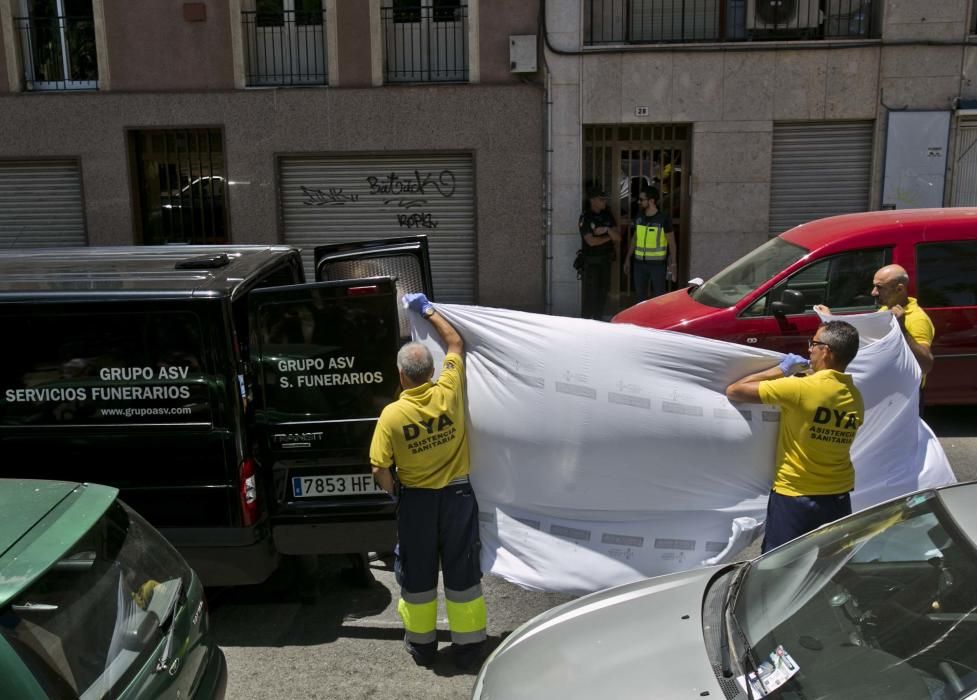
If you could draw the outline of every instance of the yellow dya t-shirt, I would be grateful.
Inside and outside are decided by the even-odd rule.
[[[908,297],[907,303],[903,306],[904,312],[904,326],[908,335],[917,343],[931,347],[935,334],[935,329],[931,320],[924,310],[918,304],[916,298]],[[921,380],[921,387],[926,385],[926,375],[924,374]],[[883,305],[879,311],[887,311],[889,307]]]
[[[375,467],[386,468],[396,465],[399,479],[405,487],[441,489],[454,479],[470,474],[470,463],[464,409],[464,371],[462,359],[457,353],[448,353],[437,383],[429,383],[401,392],[399,399],[384,408],[377,423],[370,448],[370,461]]]
[[[759,384],[759,395],[763,403],[781,407],[781,415],[776,460],[777,470],[773,485],[773,491],[786,496],[843,494],[853,489],[854,471],[850,457],[850,448],[858,428],[864,421],[863,400],[850,375],[826,368],[809,376],[796,376],[764,381]]]
[[[935,329],[931,320],[924,310],[918,304],[916,298],[908,297],[907,303],[904,307],[904,325],[908,334],[918,343],[930,346],[935,336]],[[888,306],[882,306],[879,311],[888,311]]]

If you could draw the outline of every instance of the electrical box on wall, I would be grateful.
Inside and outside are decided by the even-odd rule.
[[[514,73],[533,73],[537,71],[537,56],[536,35],[510,35],[510,71]]]

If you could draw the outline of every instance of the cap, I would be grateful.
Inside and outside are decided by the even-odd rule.
[[[607,192],[599,188],[594,187],[588,189],[587,194],[587,199],[598,198],[608,198]]]

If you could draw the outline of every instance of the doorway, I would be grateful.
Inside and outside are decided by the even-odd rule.
[[[633,296],[622,268],[632,222],[638,213],[638,194],[644,187],[655,187],[660,193],[660,210],[671,217],[676,243],[676,255],[679,279],[669,282],[669,290],[684,283],[688,273],[688,187],[689,125],[584,125],[583,191],[595,186],[608,193],[608,209],[613,213],[622,237],[622,247],[618,250],[612,270],[611,289],[606,308],[613,314],[633,304]],[[581,205],[581,210],[588,205],[585,200]]]

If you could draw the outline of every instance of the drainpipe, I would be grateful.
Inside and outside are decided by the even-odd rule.
[[[544,232],[544,297],[545,303],[544,310],[546,314],[551,314],[553,307],[552,291],[553,279],[553,217],[552,194],[552,163],[553,157],[551,75],[547,69],[544,84],[544,185],[543,200]]]

